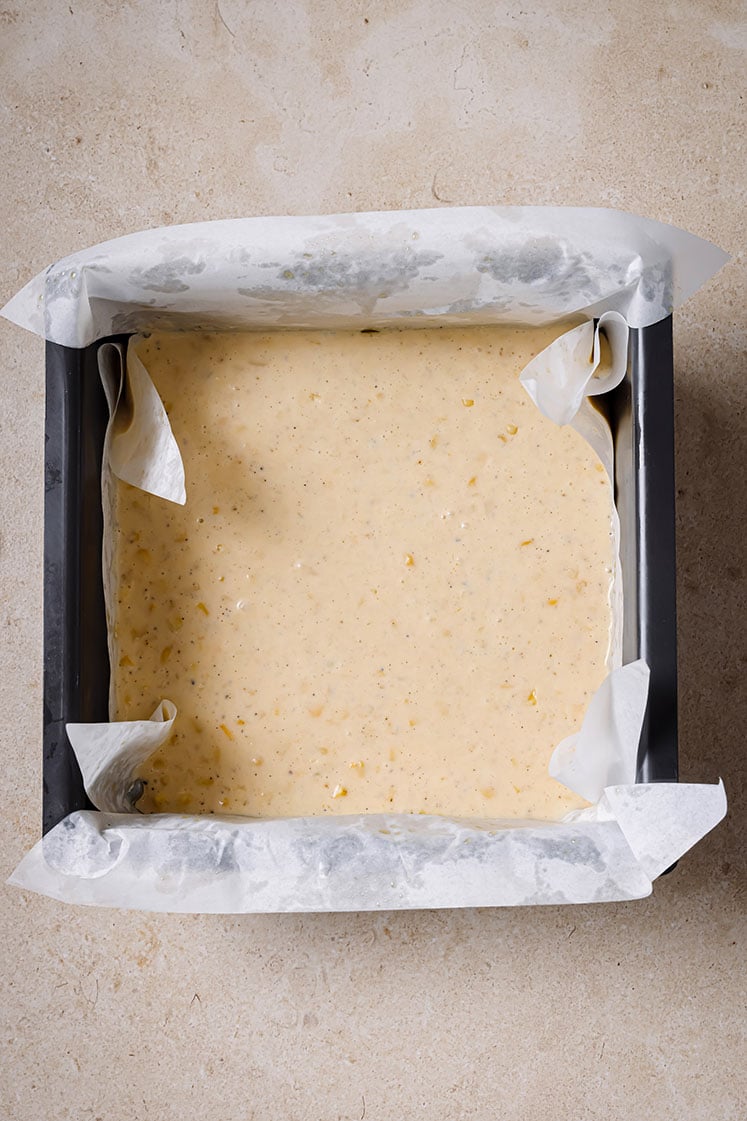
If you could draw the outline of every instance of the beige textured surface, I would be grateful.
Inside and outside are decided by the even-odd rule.
[[[303,917],[165,917],[78,910],[2,887],[1,1121],[217,1119],[524,1119],[735,1119],[747,1116],[744,1047],[744,692],[738,694],[739,657],[744,657],[744,425],[745,284],[742,266],[745,9],[730,0],[597,4],[547,0],[519,7],[474,0],[384,0],[378,4],[317,0],[113,2],[13,0],[0,11],[3,250],[0,301],[53,259],[88,243],[160,223],[256,213],[292,213],[482,202],[615,205],[679,224],[731,250],[735,260],[677,316],[677,435],[682,775],[689,780],[726,779],[731,816],[640,903],[595,908]],[[44,345],[5,323],[0,328],[0,737],[5,753],[0,870],[5,877],[38,834],[40,798],[41,552]]]

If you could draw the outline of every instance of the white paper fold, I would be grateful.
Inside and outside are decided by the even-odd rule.
[[[192,819],[166,815],[135,821],[132,816],[79,812],[71,815],[34,847],[11,877],[11,883],[69,902],[160,911],[214,912],[337,911],[474,906],[502,906],[571,902],[601,902],[649,895],[652,886],[614,821],[580,825],[525,826],[501,830],[455,820],[419,816],[292,819],[262,823],[211,817]]]
[[[605,788],[612,785],[629,785],[635,783],[638,746],[648,698],[649,668],[644,661],[639,660],[621,667],[610,674],[591,700],[579,732],[561,741],[550,759],[549,774],[588,801],[594,803],[598,802]]]
[[[569,424],[578,412],[585,397],[602,394],[615,388],[624,378],[627,367],[629,329],[626,320],[620,313],[611,311],[603,314],[596,323],[588,321],[563,334],[531,360],[520,375],[520,380],[537,407],[558,425]],[[600,335],[606,337],[609,349],[609,362],[603,363]]]
[[[691,848],[695,842],[723,819],[727,806],[723,782],[712,785],[686,784],[645,784],[607,788],[600,803],[599,817],[607,811],[618,823],[632,851],[646,875],[652,880],[660,875]]]
[[[126,349],[126,376],[122,376],[122,359],[120,345],[107,344],[99,350],[99,367],[109,402],[111,420],[107,434],[106,459],[114,475],[135,487],[182,505],[186,502],[185,480],[183,462],[163,404],[148,373],[137,355],[137,339],[132,339]]]
[[[132,812],[134,799],[129,795],[138,770],[145,762],[168,738],[172,729],[177,710],[172,701],[162,700],[148,720],[81,724],[68,722],[66,730],[81,771],[85,789],[91,801],[98,809],[113,812]]]
[[[465,207],[307,217],[258,217],[161,228],[137,233],[70,255],[34,278],[1,312],[6,318],[64,346],[81,347],[108,335],[161,329],[303,327],[345,327],[353,318],[362,326],[425,325],[436,316],[443,325],[500,322],[546,323],[581,314],[590,319],[612,310],[620,312],[631,327],[645,327],[669,315],[725,263],[727,255],[713,245],[674,227],[615,210],[561,207]]]
[[[482,207],[301,218],[256,218],[146,231],[75,254],[36,277],[3,310],[6,317],[61,344],[80,347],[108,335],[162,329],[418,326],[511,322],[532,325],[585,317],[529,364],[522,380],[538,406],[558,423],[571,423],[595,448],[612,476],[610,429],[584,398],[613,388],[626,373],[628,327],[644,327],[668,315],[727,259],[716,247],[668,226],[609,210]],[[144,760],[168,736],[176,711],[164,700],[149,720],[67,727],[89,795],[101,812],[72,813],[26,855],[10,882],[66,901],[150,910],[224,912],[341,910],[587,902],[637,898],[650,893],[652,880],[717,823],[726,811],[723,786],[635,786],[635,764],[648,687],[648,668],[642,662],[620,667],[621,586],[618,569],[613,587],[612,673],[593,699],[580,731],[557,746],[550,769],[554,776],[595,804],[560,823],[455,820],[417,816],[270,820],[133,814],[133,780]],[[112,417],[106,439],[102,477],[105,573],[115,576],[111,542],[112,474],[171,501],[185,501],[183,465],[163,405],[134,349],[116,344],[100,349],[100,367]]]
[[[8,882],[67,902],[155,911],[232,913],[377,910],[605,902],[642,898],[651,893],[651,880],[719,822],[726,811],[723,786],[656,786],[613,788],[606,793],[617,801],[616,815],[561,823],[487,823],[419,816],[290,819],[255,822],[234,818],[112,815],[90,812],[72,813],[27,854]]]

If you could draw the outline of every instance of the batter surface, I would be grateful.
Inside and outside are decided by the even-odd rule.
[[[595,454],[574,429],[557,427],[538,412],[517,380],[522,366],[557,334],[557,329],[484,328],[393,331],[153,335],[138,350],[165,404],[184,461],[188,503],[182,508],[119,483],[117,518],[118,579],[114,663],[115,720],[145,719],[163,697],[179,708],[172,737],[145,766],[141,810],[287,816],[329,813],[402,812],[555,819],[584,803],[547,776],[548,759],[557,742],[578,728],[590,696],[606,675],[613,557],[610,484]]]

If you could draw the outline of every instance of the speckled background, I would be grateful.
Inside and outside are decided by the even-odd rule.
[[[675,318],[682,778],[692,781],[726,780],[731,816],[641,902],[593,908],[242,918],[155,916],[75,909],[2,887],[0,1117],[5,1121],[158,1121],[177,1118],[399,1121],[415,1115],[437,1119],[741,1119],[747,1112],[744,1066],[745,952],[743,631],[745,538],[744,425],[745,275],[743,265],[745,8],[732,0],[587,4],[560,0],[510,6],[479,0],[384,0],[379,2],[192,0],[18,0],[0,8],[1,302],[50,261],[82,246],[148,226],[228,216],[479,203],[614,205],[680,225],[727,248],[734,260]],[[5,754],[0,872],[8,874],[39,833],[40,792],[43,343],[4,322],[0,327],[0,737]]]

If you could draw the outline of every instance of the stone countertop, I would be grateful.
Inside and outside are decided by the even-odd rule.
[[[744,655],[744,426],[745,276],[743,266],[745,12],[738,0],[691,0],[660,5],[542,0],[528,7],[434,0],[240,2],[68,0],[23,5],[12,0],[2,8],[2,254],[0,304],[46,264],[80,247],[150,226],[231,216],[488,203],[617,206],[682,226],[725,247],[734,260],[675,316],[681,774],[685,781],[726,781],[730,816],[640,902],[595,907],[299,916],[164,916],[72,908],[2,886],[0,1116],[9,1121],[168,1121],[172,1118],[273,1121],[444,1119],[742,1119],[747,1113],[744,1047],[745,970],[744,759],[745,694],[739,674]],[[7,763],[0,793],[3,879],[40,834],[43,343],[2,321],[0,443],[0,733]]]

